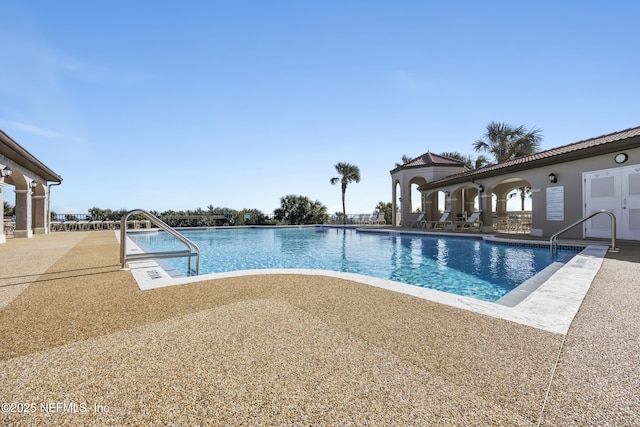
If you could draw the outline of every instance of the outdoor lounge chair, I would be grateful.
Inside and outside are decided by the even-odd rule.
[[[119,224],[120,223],[112,220],[107,220],[103,222],[103,227],[106,229],[111,230],[115,230],[116,228]]]
[[[380,223],[380,217],[382,216],[383,220],[385,216],[381,213],[375,212],[371,214],[367,220],[365,220],[365,224],[370,225],[379,225]]]
[[[409,222],[408,227],[421,226],[425,213],[420,213],[418,217],[416,219]]]
[[[364,217],[362,223],[362,224],[366,225],[370,225],[375,223],[375,219],[377,218],[377,213],[373,212],[375,213],[368,215],[364,215]]]
[[[3,224],[4,234],[6,235],[13,234],[15,230],[16,224],[14,221],[4,221]]]
[[[74,220],[65,220],[62,224],[62,226],[65,231],[76,230],[78,229],[78,221]]]
[[[421,223],[425,228],[430,229],[440,229],[444,230],[447,228],[447,224],[452,230],[455,227],[452,221],[448,219],[451,211],[444,211],[440,219],[436,221],[421,221]]]
[[[482,212],[481,210],[477,210],[479,211],[474,211],[472,215],[465,221],[456,221],[455,225],[455,229],[459,230],[472,229],[481,230],[483,223],[479,218]]]
[[[104,222],[101,220],[91,220],[89,223],[89,228],[96,230],[100,230],[103,229]]]
[[[363,225],[367,216],[368,215],[363,214],[359,214],[354,217],[353,223],[357,225]]]

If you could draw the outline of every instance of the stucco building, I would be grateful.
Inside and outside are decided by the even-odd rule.
[[[400,200],[400,217],[405,223],[417,218],[420,213],[412,212],[411,186],[416,184],[421,198],[421,210],[426,220],[437,220],[444,209],[450,211],[452,218],[461,218],[481,209],[482,231],[489,232],[496,230],[501,220],[506,216],[508,195],[523,187],[530,196],[530,221],[527,225],[527,232],[534,236],[550,236],[576,221],[599,209],[611,211],[617,219],[617,239],[640,240],[640,126],[570,144],[473,170],[467,170],[461,162],[428,153],[391,171],[394,213]],[[562,235],[571,238],[611,237],[611,219],[606,215],[598,215]],[[394,224],[401,224],[395,217]]]
[[[7,200],[6,195],[12,186],[15,193],[15,216],[5,223],[4,219],[0,224],[0,243],[5,242],[5,227],[11,227],[14,237],[31,237],[35,234],[49,234],[50,206],[50,185],[56,185],[62,183],[62,178],[6,134],[0,130],[0,202]],[[4,218],[4,203],[0,203],[0,218]]]

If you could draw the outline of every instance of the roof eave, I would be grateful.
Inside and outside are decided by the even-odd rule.
[[[433,164],[421,165],[403,165],[395,168],[390,171],[390,174],[393,174],[401,170],[414,169],[420,168],[435,167],[457,168],[462,167],[467,167],[462,163],[458,164],[454,163],[431,163]]]
[[[622,140],[583,149],[555,155],[539,159],[532,160],[500,168],[483,171],[483,168],[470,171],[461,176],[448,179],[447,178],[420,186],[419,189],[427,190],[467,182],[471,179],[478,179],[487,178],[537,168],[593,157],[594,151],[596,151],[598,155],[614,153],[626,149],[637,148],[640,141],[640,137],[633,137]],[[492,165],[486,168],[491,168],[496,165]]]
[[[4,144],[0,145],[0,153],[13,161],[17,164],[35,173],[40,177],[49,182],[62,182],[62,177],[48,167],[1,130],[0,131],[0,138]]]

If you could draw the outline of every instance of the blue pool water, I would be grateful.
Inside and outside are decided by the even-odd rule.
[[[361,274],[471,297],[487,301],[495,301],[555,261],[547,248],[515,246],[487,243],[480,239],[457,237],[427,236],[412,234],[359,232],[349,229],[316,227],[310,228],[282,228],[224,228],[200,230],[181,230],[180,232],[198,245],[201,251],[200,274],[226,272],[239,270],[292,268],[329,270]],[[129,237],[146,252],[153,252],[185,248],[183,244],[164,232],[129,233]],[[165,259],[170,266],[187,275],[187,258]],[[566,256],[570,252],[560,250]]]

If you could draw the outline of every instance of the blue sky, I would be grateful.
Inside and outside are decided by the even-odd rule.
[[[404,154],[415,157],[425,152],[457,151],[475,155],[471,147],[491,120],[543,129],[543,150],[640,125],[640,34],[637,30],[640,3],[629,1],[374,1],[98,1],[0,1],[0,128],[65,179],[61,186],[52,188],[52,209],[58,213],[83,213],[89,208],[168,210],[205,209],[208,205],[259,209],[268,214],[278,207],[281,196],[299,194],[324,203],[332,213],[340,209],[340,187],[328,184],[339,161],[359,165],[362,181],[347,188],[347,212],[371,212],[379,201],[391,202],[390,171]]]

